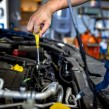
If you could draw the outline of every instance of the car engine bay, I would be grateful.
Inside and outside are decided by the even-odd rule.
[[[36,52],[34,36],[31,34],[23,32],[18,32],[11,30],[0,30],[0,107],[1,109],[5,108],[12,109],[49,109],[53,104],[57,103],[61,103],[73,109],[94,109],[93,106],[93,94],[90,88],[89,87],[88,83],[84,69],[84,64],[81,58],[81,56],[78,49],[72,45],[69,45],[62,42],[43,38],[40,39],[40,65],[37,65],[36,59],[37,55]],[[106,70],[103,63],[100,62],[87,55],[87,62],[88,68],[91,73],[97,75],[94,75],[90,76],[94,84],[98,83],[103,79],[104,73]],[[103,94],[102,93],[104,92],[100,92],[96,94],[97,96],[97,109],[108,109],[108,98],[106,98],[104,102],[106,103],[105,106],[101,99]],[[105,95],[105,97],[109,94]]]

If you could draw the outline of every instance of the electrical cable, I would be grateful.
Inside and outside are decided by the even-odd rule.
[[[25,83],[31,80],[30,78],[26,78],[26,79],[22,81]]]
[[[80,49],[80,53],[84,64],[84,70],[87,77],[87,80],[90,88],[93,93],[94,97],[93,103],[93,107],[97,108],[97,104],[96,95],[95,85],[92,81],[90,77],[88,67],[87,66],[85,53],[82,45],[82,41],[81,41],[79,32],[77,26],[76,26],[74,21],[72,8],[71,4],[71,0],[67,0],[70,12],[72,20],[73,26],[74,24],[74,29],[75,29],[77,36],[76,34],[79,45]]]
[[[65,80],[62,76],[61,71],[62,67],[60,65],[59,72],[59,76],[62,81],[68,84],[70,84],[72,81],[73,80],[69,81]]]

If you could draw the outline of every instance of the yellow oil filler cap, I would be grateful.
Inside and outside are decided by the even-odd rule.
[[[69,109],[71,108],[61,103],[56,103],[49,108],[50,109]]]
[[[11,69],[19,72],[23,72],[24,70],[25,69],[21,66],[17,64],[16,65],[11,67]]]

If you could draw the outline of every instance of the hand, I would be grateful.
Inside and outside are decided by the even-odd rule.
[[[28,31],[36,33],[40,31],[37,30],[41,29],[40,34],[41,37],[46,31],[49,27],[51,23],[51,19],[52,13],[51,11],[46,4],[44,5],[42,5],[30,18],[28,23],[27,28]]]

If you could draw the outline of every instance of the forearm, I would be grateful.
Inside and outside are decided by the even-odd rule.
[[[48,0],[48,2],[44,5],[47,5],[48,9],[49,7],[51,11],[54,12],[61,9],[68,7],[68,5],[67,0]],[[89,0],[71,0],[72,6],[80,5],[81,4]]]
[[[27,30],[31,32],[37,33],[40,28],[43,24],[43,27],[40,32],[40,36],[42,36],[49,27],[51,23],[52,14],[57,11],[64,8],[67,8],[68,6],[67,0],[48,0],[48,2],[41,6],[30,18],[27,26]],[[73,6],[79,5],[87,1],[90,1],[88,0],[71,0],[72,7]]]

